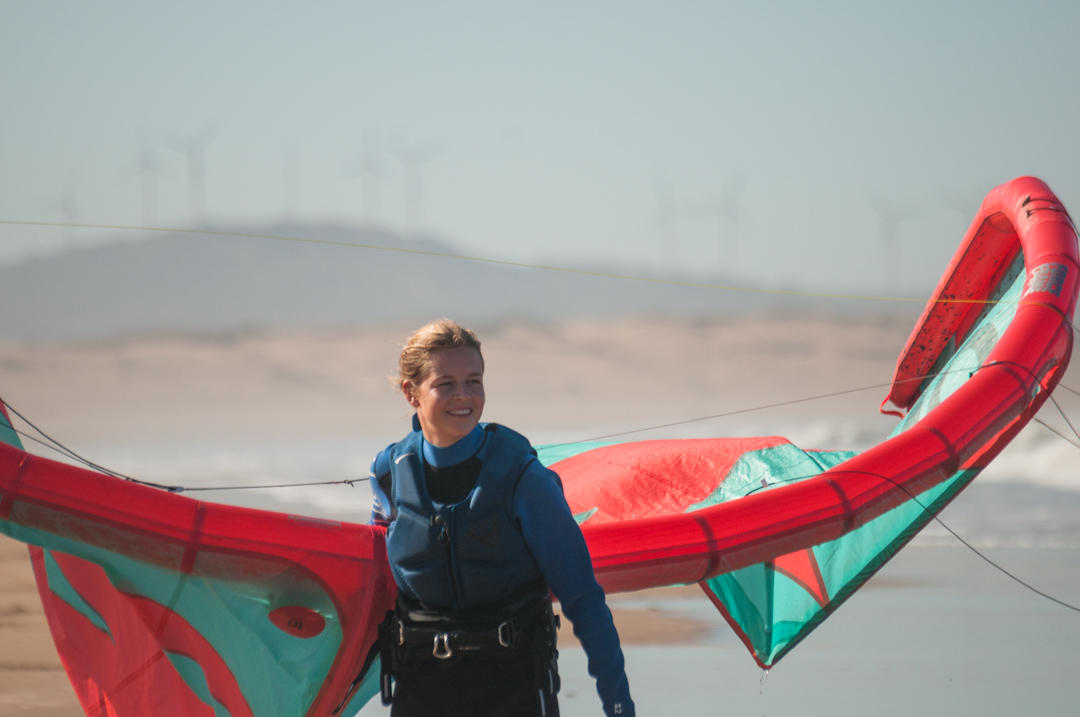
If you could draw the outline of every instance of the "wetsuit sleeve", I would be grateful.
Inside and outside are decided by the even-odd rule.
[[[562,612],[572,623],[574,633],[586,651],[589,673],[596,679],[598,692],[607,717],[634,715],[634,705],[630,696],[623,655],[610,611],[606,605],[604,592],[595,579],[591,559],[583,536],[566,502],[558,475],[534,460],[529,465],[519,483],[514,496],[513,508],[525,539],[551,589],[560,602]]]
[[[372,462],[369,472],[369,482],[373,495],[373,503],[371,517],[368,524],[387,527],[393,519],[393,509],[389,494],[390,488],[390,451],[396,443],[392,443],[379,453]]]

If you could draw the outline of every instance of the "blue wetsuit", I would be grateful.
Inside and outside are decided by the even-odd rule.
[[[588,655],[588,672],[597,680],[597,689],[607,715],[634,715],[634,706],[630,696],[619,639],[601,588],[595,579],[587,546],[566,502],[558,474],[542,466],[535,458],[528,462],[513,494],[512,512],[518,523],[526,544],[547,583],[562,606],[562,613],[572,622],[574,632]],[[487,432],[478,425],[469,435],[447,448],[438,448],[423,441],[423,461],[434,468],[443,469],[459,465],[468,460],[484,460],[486,449],[490,443]],[[388,495],[391,445],[373,460],[371,484],[375,496],[371,523],[387,526],[396,515]]]

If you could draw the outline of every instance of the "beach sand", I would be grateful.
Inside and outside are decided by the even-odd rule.
[[[0,344],[0,395],[51,431],[70,440],[98,442],[195,438],[311,435],[356,436],[371,432],[396,436],[407,423],[409,408],[387,385],[408,326],[380,330],[296,333],[259,333],[214,337],[150,337],[59,345]],[[915,318],[775,317],[722,321],[629,321],[608,324],[510,325],[480,328],[487,366],[487,417],[514,426],[580,438],[583,431],[628,429],[737,410],[821,394],[887,383]],[[791,418],[823,415],[861,415],[874,421],[885,388],[785,408]],[[882,417],[883,428],[894,423]]]
[[[0,535],[0,714],[4,717],[78,717],[83,714],[54,648],[39,598],[26,546]]]

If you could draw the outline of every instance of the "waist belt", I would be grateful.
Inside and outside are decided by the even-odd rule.
[[[493,614],[452,615],[427,610],[408,603],[401,595],[396,608],[379,627],[379,643],[382,656],[381,692],[383,705],[389,705],[393,698],[391,676],[397,676],[403,668],[434,660],[443,661],[444,666],[463,658],[478,658],[485,659],[532,654],[535,663],[537,679],[549,684],[550,695],[558,692],[556,633],[559,626],[559,616],[554,615],[549,597],[545,594],[541,597],[529,597]]]
[[[517,618],[510,618],[492,626],[479,626],[451,629],[447,626],[427,626],[407,625],[395,615],[391,624],[391,638],[399,648],[419,648],[430,646],[434,659],[448,659],[458,652],[463,653],[489,651],[516,650],[520,647],[522,627]]]

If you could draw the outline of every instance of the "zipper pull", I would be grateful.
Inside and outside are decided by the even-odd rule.
[[[441,526],[442,530],[437,539],[440,544],[446,546],[449,542],[449,536],[447,528],[440,515],[434,515],[431,519],[431,527]]]

